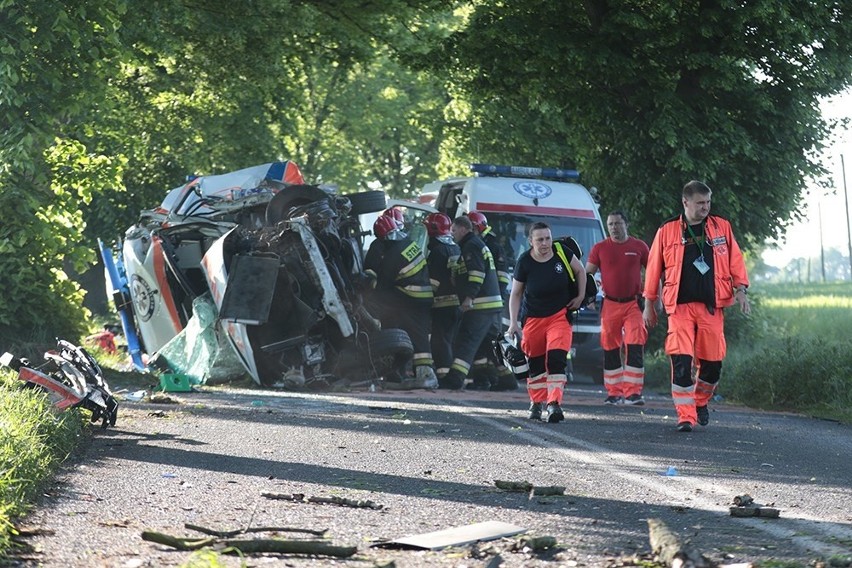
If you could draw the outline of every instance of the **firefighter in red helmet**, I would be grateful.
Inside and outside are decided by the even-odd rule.
[[[414,349],[414,377],[386,377],[386,385],[391,388],[437,388],[438,382],[434,371],[429,335],[431,328],[431,310],[433,302],[433,294],[424,253],[418,244],[402,231],[402,224],[391,214],[383,214],[374,222],[373,231],[376,238],[372,244],[365,260],[365,272],[372,280],[374,290],[370,297],[371,311],[377,315],[384,328],[400,328],[408,333]]]
[[[445,213],[436,212],[427,216],[424,221],[429,239],[427,247],[428,251],[427,264],[434,296],[432,311],[431,344],[437,376],[439,381],[448,373],[453,361],[452,345],[458,324],[459,312],[459,300],[456,294],[452,276],[455,265],[459,260],[460,249],[451,236],[451,220]]]

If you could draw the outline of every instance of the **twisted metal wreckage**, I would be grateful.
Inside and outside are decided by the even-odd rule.
[[[371,233],[363,230],[358,216],[383,210],[387,202],[383,190],[342,195],[326,187],[305,184],[296,164],[286,161],[264,164],[220,175],[196,177],[169,192],[159,207],[144,211],[114,249],[98,243],[109,276],[108,285],[120,317],[135,366],[189,375],[194,383],[229,379],[247,373],[260,386],[322,390],[340,379],[359,381],[406,377],[413,353],[410,339],[402,329],[382,329],[365,304],[364,237]]]
[[[19,358],[8,352],[0,356],[0,365],[18,372],[18,376],[28,387],[41,389],[49,396],[55,408],[62,410],[74,408],[83,408],[91,412],[91,423],[101,421],[101,428],[115,425],[119,406],[112,394],[105,380],[101,369],[97,362],[85,349],[60,339],[57,343],[57,349],[45,352],[43,365],[34,366],[25,358]]]

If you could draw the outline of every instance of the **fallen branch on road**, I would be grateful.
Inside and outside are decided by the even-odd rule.
[[[228,531],[224,531],[212,529],[188,523],[185,523],[185,528],[206,534],[225,538],[232,537],[247,533],[268,532],[284,532],[303,533],[318,536],[324,536],[328,532],[328,528],[319,530],[289,527],[250,527]]]
[[[357,547],[337,546],[320,541],[306,540],[260,539],[251,540],[209,538],[201,539],[183,538],[152,531],[143,531],[142,536],[143,540],[165,545],[183,551],[193,551],[208,547],[222,548],[221,552],[230,554],[275,553],[327,556],[346,558],[353,556],[357,551]]]
[[[383,505],[374,502],[370,500],[354,500],[335,496],[331,497],[326,497],[306,496],[303,494],[288,494],[264,492],[260,495],[269,499],[284,500],[296,502],[327,504],[359,508],[382,509]]]
[[[526,492],[538,496],[564,495],[566,490],[565,486],[535,486],[530,483],[525,481],[521,482],[495,480],[495,486],[499,489],[506,491],[519,492]]]
[[[671,568],[712,568],[716,565],[699,553],[682,544],[677,536],[659,519],[648,519],[649,533],[649,539],[652,551],[657,555],[662,563]]]

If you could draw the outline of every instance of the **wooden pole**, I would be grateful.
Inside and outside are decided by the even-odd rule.
[[[821,266],[821,270],[822,282],[826,283],[825,264],[824,244],[823,239],[822,221],[821,208],[821,203],[818,203],[818,212],[819,230],[820,236]]]
[[[845,165],[843,153],[840,155],[841,161],[842,174],[847,220],[847,231],[848,257],[850,268],[850,279],[852,279],[852,228],[850,228],[850,218],[848,197],[848,193],[846,184]]]

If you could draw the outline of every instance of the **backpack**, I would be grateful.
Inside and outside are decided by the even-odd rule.
[[[570,236],[566,236],[554,240],[554,250],[567,268],[572,294],[575,297],[578,289],[575,276],[563,247],[567,247],[579,260],[583,254],[582,249],[576,239]],[[594,302],[598,292],[597,285],[593,275],[586,273],[586,286],[584,299],[580,307],[582,307]]]

